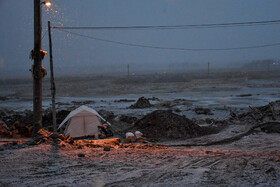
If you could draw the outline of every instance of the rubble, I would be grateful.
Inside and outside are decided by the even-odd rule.
[[[172,113],[172,111],[157,110],[153,112],[148,114],[141,119],[136,122],[133,127],[135,130],[139,130],[143,133],[146,138],[154,140],[163,139],[185,139],[202,135],[204,135],[211,132],[211,129],[204,129],[207,127],[201,127],[193,122],[193,121],[183,116],[182,116]]]
[[[0,120],[0,136],[10,136],[10,132],[9,129],[5,123],[6,122],[4,122]]]
[[[71,103],[78,106],[89,104],[93,104],[96,102],[91,100],[87,100],[85,101],[72,101]]]
[[[4,121],[9,128],[17,122],[17,121],[23,124],[32,124],[33,122],[33,115],[32,111],[28,110],[26,110],[22,112],[17,112],[10,110],[1,110],[0,113],[0,117],[2,121]]]
[[[199,115],[203,114],[206,115],[213,115],[213,114],[210,109],[206,108],[198,107],[194,109],[194,112]]]
[[[4,96],[0,96],[0,101],[4,101],[8,100],[8,97],[4,97],[6,96],[2,97]]]
[[[272,102],[267,105],[262,106],[258,107],[249,107],[250,111],[237,115],[232,115],[232,116],[234,120],[245,121],[248,123],[257,123],[273,121],[280,121],[280,100],[277,101],[273,102]]]
[[[131,143],[136,142],[136,138],[134,134],[131,132],[127,132],[126,134],[126,138],[124,139],[124,143]]]
[[[85,157],[85,154],[83,153],[78,153],[78,157]]]
[[[74,141],[73,145],[76,146],[83,146],[81,147],[85,146],[94,148],[99,147],[113,147],[120,144],[120,139],[118,138],[114,138],[110,139],[105,139],[89,140],[78,140]]]
[[[236,96],[240,97],[249,97],[253,95],[251,94],[241,94]]]
[[[131,105],[129,108],[133,109],[138,108],[148,108],[153,106],[154,105],[150,104],[149,99],[147,99],[144,97],[140,97],[135,104]]]
[[[103,150],[106,151],[110,151],[111,147],[107,146],[105,146]]]
[[[262,125],[261,129],[263,132],[270,133],[280,133],[280,122],[267,122],[263,124]]]
[[[21,123],[18,121],[16,121],[10,129],[10,132],[13,138],[14,138],[31,137],[32,135],[33,125],[29,124],[30,125],[26,125],[22,123]]]
[[[121,99],[113,101],[116,102],[135,102],[135,100],[131,99],[132,100],[126,99]]]

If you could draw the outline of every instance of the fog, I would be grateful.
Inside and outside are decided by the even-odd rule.
[[[103,30],[74,30],[73,32],[91,37],[87,38],[63,32],[57,29],[52,29],[55,75],[78,75],[112,73],[126,73],[128,63],[131,72],[154,71],[190,71],[198,69],[206,69],[209,61],[212,68],[220,69],[241,67],[245,64],[255,60],[272,59],[276,60],[280,59],[279,46],[240,50],[218,51],[200,51],[155,49],[124,45],[92,39],[92,37],[121,43],[152,46],[166,48],[210,49],[223,48],[234,48],[250,46],[257,46],[278,43],[280,39],[279,33],[280,29],[279,23],[271,25],[265,25],[238,27],[191,29]],[[279,10],[280,2],[276,0],[267,1],[257,0],[250,0],[245,2],[240,0],[220,1],[222,0],[204,1],[162,0],[148,1],[124,0],[119,2],[111,0],[107,1],[95,0],[72,1],[60,0],[53,0],[51,8],[42,7],[42,49],[48,51],[47,21],[50,20],[52,26],[104,26],[179,25],[225,23],[275,20],[279,19]],[[31,77],[29,70],[33,62],[28,58],[33,45],[33,1],[27,0],[2,0],[0,4],[0,77]],[[43,66],[49,69],[49,54],[43,61]]]

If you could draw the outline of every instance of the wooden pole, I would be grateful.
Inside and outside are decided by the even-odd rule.
[[[50,68],[51,76],[50,80],[51,82],[51,87],[52,103],[52,111],[53,127],[53,133],[56,134],[57,132],[56,115],[55,97],[56,91],[54,77],[53,68],[53,64],[52,47],[52,43],[51,32],[50,21],[48,21],[48,28],[49,40],[49,44],[50,60]]]
[[[34,64],[32,69],[33,75],[33,136],[36,136],[38,130],[42,128],[42,70],[41,72],[42,64],[41,43],[41,4],[40,0],[34,0],[34,47],[33,51],[34,55]]]
[[[130,74],[130,67],[128,63],[127,68],[128,71],[127,72],[128,74],[128,78]]]
[[[208,77],[210,73],[210,62],[208,62]]]

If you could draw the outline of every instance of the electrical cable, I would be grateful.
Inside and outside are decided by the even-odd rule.
[[[212,28],[216,28],[233,27],[252,26],[259,26],[280,24],[280,20],[268,20],[267,21],[263,21],[243,22],[236,22],[228,23],[200,24],[180,25],[172,25],[148,26],[118,26],[98,27],[63,27],[53,26],[50,28],[57,29],[65,29],[70,30],[76,29],[76,30],[80,29],[93,30],[135,30],[154,29],[195,29]]]
[[[43,40],[45,36],[48,31],[48,29],[45,29],[45,31],[41,39],[42,40]]]
[[[104,42],[117,44],[121,45],[137,47],[146,48],[158,49],[167,50],[171,50],[190,51],[224,51],[237,50],[250,49],[263,48],[267,47],[280,46],[280,43],[276,43],[260,45],[250,46],[239,47],[223,48],[186,48],[168,47],[155,46],[139,44],[132,43],[128,43],[117,41],[100,38],[98,38],[81,34],[64,30],[59,30],[59,31],[68,33],[74,35],[90,39]]]

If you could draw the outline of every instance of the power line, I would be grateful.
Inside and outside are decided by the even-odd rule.
[[[154,29],[195,29],[212,28],[216,28],[233,27],[252,26],[256,26],[271,25],[280,24],[280,20],[266,20],[268,21],[264,21],[244,22],[240,22],[224,23],[204,24],[200,24],[180,25],[170,25],[150,26],[152,25],[144,26],[118,26],[98,27],[61,27],[53,26],[50,28],[57,29],[65,29],[70,30],[76,29],[76,30],[80,29],[93,30],[135,30]]]
[[[98,38],[90,36],[77,33],[68,31],[60,30],[61,32],[65,32],[74,35],[90,39],[104,42],[111,43],[128,46],[145,48],[158,49],[167,50],[171,50],[190,51],[222,51],[239,50],[250,49],[263,48],[267,47],[280,46],[280,43],[266,44],[262,45],[248,46],[241,47],[223,48],[183,48],[171,47],[167,47],[155,46],[138,44],[132,43],[128,43],[117,41],[100,38]]]

